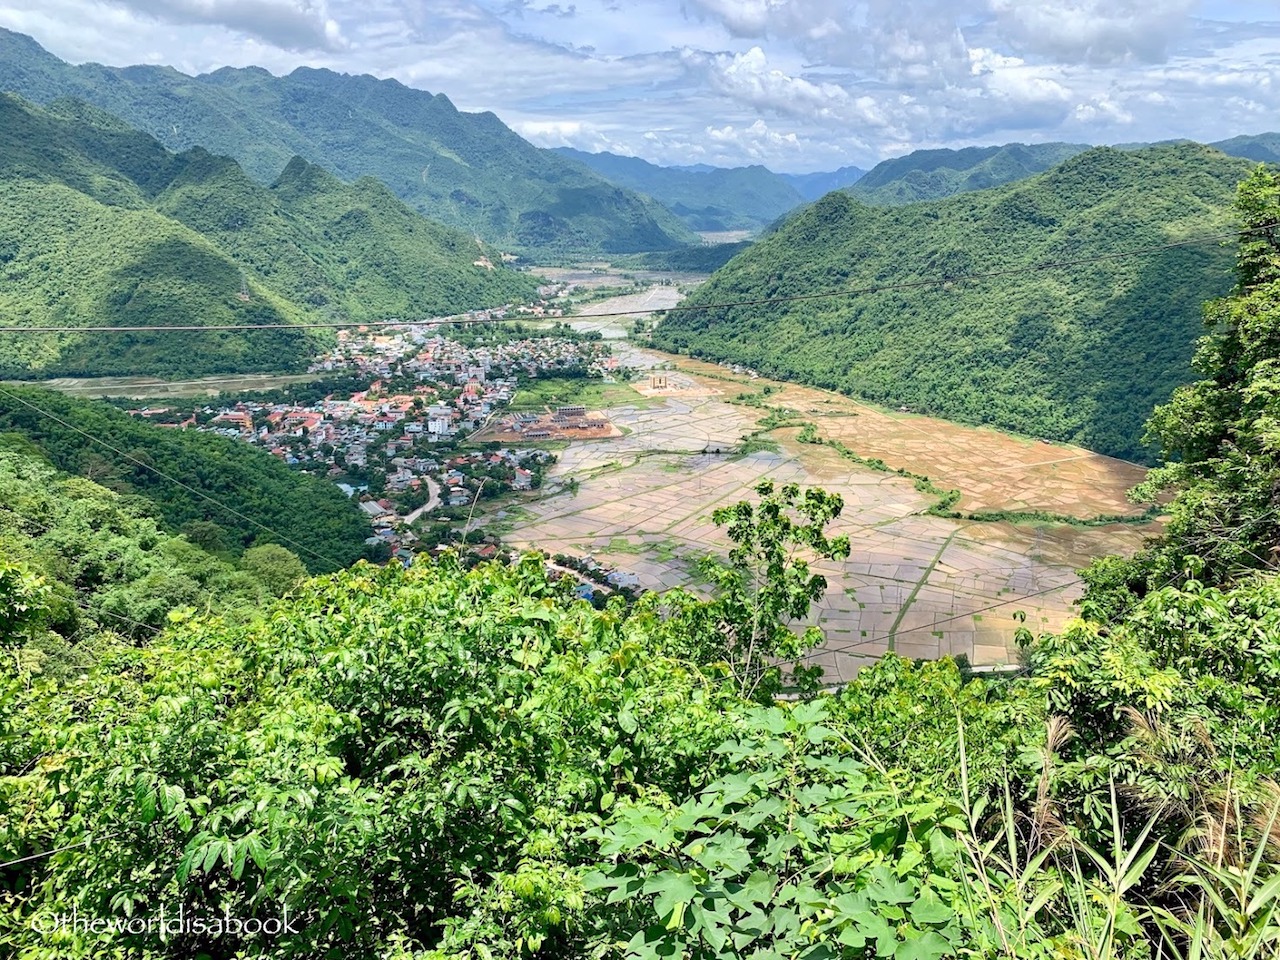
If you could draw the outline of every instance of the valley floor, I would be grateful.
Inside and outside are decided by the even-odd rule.
[[[830,587],[813,617],[828,639],[812,656],[834,682],[891,649],[912,659],[964,654],[977,665],[1014,662],[1015,613],[1023,612],[1032,631],[1057,629],[1069,618],[1082,586],[1074,572],[1102,553],[1131,553],[1158,528],[1153,524],[1112,524],[1098,527],[956,520],[924,514],[938,499],[917,489],[911,478],[854,464],[828,445],[797,442],[798,426],[779,428],[764,436],[775,447],[740,456],[735,452],[767,411],[734,400],[772,385],[767,405],[787,408],[816,425],[819,438],[840,440],[850,452],[930,477],[939,487],[961,489],[960,511],[1038,511],[1081,518],[1138,513],[1123,493],[1143,476],[1142,468],[1083,450],[871,407],[833,393],[774,382],[615,340],[615,353],[624,367],[663,370],[665,388],[641,378],[634,398],[606,410],[624,435],[614,440],[571,442],[560,454],[540,497],[496,512],[485,521],[511,545],[591,557],[637,576],[642,586],[654,589],[705,584],[696,559],[727,550],[727,541],[711,521],[712,510],[748,497],[760,480],[816,485],[842,495],[846,507],[833,532],[849,534],[853,548],[848,561],[821,567]],[[593,313],[632,308],[631,302],[593,304]],[[583,316],[573,324],[599,330],[606,324]]]

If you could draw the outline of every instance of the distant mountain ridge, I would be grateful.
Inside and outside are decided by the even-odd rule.
[[[8,94],[0,95],[0,190],[0,323],[3,327],[105,325],[130,326],[292,324],[334,318],[357,321],[431,316],[533,296],[535,279],[501,266],[501,254],[465,234],[422,218],[371,177],[349,184],[296,157],[269,188],[253,180],[232,160],[197,147],[177,155],[95,107],[72,101],[56,101],[45,111]],[[0,376],[181,375],[292,369],[304,366],[318,346],[315,333],[284,331],[105,335],[28,335],[0,354]]]
[[[1230,291],[1231,254],[1210,243],[1170,249],[1158,254],[971,283],[740,308],[685,309],[664,319],[653,333],[656,345],[706,358],[742,363],[771,374],[947,417],[1075,443],[1121,457],[1143,460],[1142,424],[1154,405],[1191,377],[1192,344],[1202,332],[1200,303]],[[1128,151],[1095,147],[1020,183],[902,206],[866,206],[848,191],[829,194],[732,259],[686,300],[683,307],[771,298],[1031,266],[1046,261],[1107,255],[1231,230],[1234,187],[1251,169],[1250,163],[1195,143]]]
[[[853,185],[869,172],[862,168],[854,166],[844,166],[834,171],[803,174],[778,174],[789,183],[808,201],[813,201],[833,190],[842,189]]]
[[[305,67],[279,78],[260,68],[225,68],[193,78],[168,67],[144,66],[114,68],[93,64],[71,66],[49,53],[28,36],[0,29],[0,88],[42,105],[63,97],[75,97],[110,112],[177,152],[197,146],[236,158],[251,178],[270,184],[293,156],[301,156],[349,181],[372,175],[420,212],[508,249],[534,254],[621,253],[673,249],[697,238],[664,207],[523,140],[491,113],[461,114],[444,95],[408,88],[398,82]]]
[[[1090,148],[1083,144],[1054,143],[1029,145],[1015,143],[996,146],[920,150],[879,163],[846,190],[861,201],[875,205],[898,205],[942,198],[956,194],[989,188],[1020,180],[1051,168]]]
[[[589,168],[614,183],[653,197],[682,219],[692,230],[710,232],[760,229],[806,201],[805,197],[785,178],[759,165],[733,168],[698,167],[694,168],[663,167],[638,158],[607,153],[589,153],[566,147],[555,151]]]

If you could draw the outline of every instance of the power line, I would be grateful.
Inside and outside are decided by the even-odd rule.
[[[33,403],[0,387],[0,396],[20,404],[126,459],[136,465],[178,486],[235,517],[277,538],[296,549],[333,566],[337,570],[343,570],[345,565],[289,538],[256,520],[224,504],[200,490],[185,483],[165,473]]]
[[[666,308],[623,310],[589,315],[589,319],[614,318],[752,306],[759,306],[947,286],[968,282],[992,279],[1143,256],[1188,246],[1239,239],[1241,235],[1271,229],[1267,227],[1251,227],[1226,234],[1210,235],[1115,253],[1043,262],[1020,267],[894,283],[887,283],[771,298],[757,298],[696,305],[677,304]],[[0,333],[128,333],[249,331],[275,329],[297,330],[320,329],[359,329],[484,324],[504,321],[482,318],[455,317],[415,321],[391,320],[387,321],[190,325],[157,326],[151,325],[47,326],[0,327]],[[513,322],[525,318],[503,318]]]

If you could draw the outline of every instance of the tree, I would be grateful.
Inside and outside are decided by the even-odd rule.
[[[247,549],[240,560],[241,568],[259,579],[274,596],[282,596],[308,577],[308,571],[297,555],[285,548],[276,544],[267,543]]]
[[[796,662],[805,651],[822,641],[821,631],[811,625],[798,636],[789,624],[807,615],[811,605],[825,595],[826,578],[811,571],[806,555],[815,559],[842,560],[850,554],[848,536],[826,537],[825,527],[841,514],[843,498],[814,487],[803,491],[797,484],[775,485],[767,480],[754,487],[761,500],[756,506],[745,501],[714,511],[713,520],[719,526],[726,526],[729,539],[733,542],[728,565],[713,563],[706,568],[721,592],[713,607],[726,643],[725,652],[742,697],[770,697],[782,682],[778,660]],[[816,679],[817,671],[798,671],[795,676],[804,683]]]
[[[1243,227],[1237,259],[1237,286],[1234,295],[1207,303],[1204,318],[1212,332],[1200,341],[1194,363],[1204,379],[1175,391],[1169,403],[1157,407],[1148,423],[1148,438],[1159,443],[1165,460],[1134,493],[1137,498],[1153,500],[1169,490],[1176,491],[1165,536],[1142,559],[1149,587],[1157,587],[1190,573],[1208,583],[1223,584],[1245,570],[1275,568],[1280,545],[1280,341],[1280,192],[1280,174],[1261,167],[1240,185],[1236,206]]]

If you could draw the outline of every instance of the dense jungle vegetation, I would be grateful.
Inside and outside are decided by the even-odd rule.
[[[879,163],[845,190],[860,201],[873,205],[900,205],[927,200],[937,200],[960,193],[986,189],[1021,180],[1051,168],[1090,148],[1084,144],[1048,143],[1044,144],[1015,144],[957,149],[920,150]]]
[[[761,484],[756,499],[715,511],[732,544],[709,601],[677,590],[597,610],[548,578],[540,556],[465,571],[451,558],[406,569],[365,566],[306,582],[253,617],[174,610],[163,633],[144,641],[107,629],[70,637],[58,615],[60,579],[22,554],[0,566],[0,942],[17,958],[360,957],[412,960],[579,957],[938,960],[942,958],[1272,958],[1280,941],[1280,740],[1280,577],[1274,572],[1280,473],[1280,245],[1260,231],[1239,247],[1236,293],[1211,305],[1196,381],[1154,414],[1151,433],[1176,460],[1154,474],[1146,496],[1167,485],[1174,493],[1166,535],[1133,560],[1095,564],[1079,617],[1057,635],[1020,634],[1026,657],[1017,677],[981,678],[954,661],[911,663],[889,655],[836,694],[816,695],[803,658],[818,636],[789,628],[826,586],[804,558],[847,556],[849,541],[826,533],[844,504],[824,492]],[[1239,211],[1247,226],[1280,225],[1280,178],[1259,170],[1240,188]],[[240,923],[163,934],[145,923],[163,907],[173,916]],[[109,919],[123,930],[78,928],[69,917]],[[797,703],[776,700],[785,683],[801,692]],[[28,655],[32,648],[58,651],[59,662]]]
[[[1149,462],[1152,453],[1141,444],[1142,424],[1151,409],[1192,376],[1190,361],[1203,301],[1229,289],[1230,254],[1214,241],[1154,253],[978,281],[775,304],[674,312],[653,333],[656,345],[696,356],[740,362],[770,376],[793,379],[940,416],[1069,441],[1112,455]],[[1183,144],[1128,152],[1103,147],[1083,153],[1046,173],[1010,186],[900,207],[869,207],[840,192],[828,195],[731,260],[685,302],[685,306],[805,295],[844,288],[876,287],[1116,254],[1228,231],[1233,186],[1251,166],[1201,145]]]
[[[350,565],[366,553],[365,541],[373,532],[365,515],[330,482],[293,470],[268,452],[234,439],[195,431],[166,429],[135,418],[107,404],[73,398],[43,389],[4,387],[0,389],[0,434],[16,434],[58,469],[88,479],[117,492],[147,500],[151,514],[171,532],[185,534],[189,540],[215,554],[235,557],[251,547],[275,542],[297,552],[311,573],[330,572]]]
[[[317,322],[328,319],[361,321],[430,316],[531,298],[537,289],[534,278],[502,267],[501,256],[467,235],[418,216],[373,179],[347,184],[300,159],[293,159],[269,188],[253,182],[234,161],[197,149],[173,155],[150,137],[83,103],[60,100],[44,111],[11,96],[0,95],[0,180],[6,199],[0,212],[0,327],[102,324],[157,326]],[[130,334],[109,339],[70,334],[20,336],[1,332],[0,377],[133,374],[173,376],[302,368],[319,347],[316,333],[284,330]]]
[[[225,68],[194,78],[168,67],[142,66],[112,68],[96,64],[70,65],[54,57],[28,36],[0,29],[0,88],[43,105],[67,96],[89,102],[153,136],[172,151],[184,151],[197,146],[232,157],[259,183],[270,184],[296,155],[349,181],[375,177],[422,214],[507,249],[551,257],[671,249],[697,239],[676,217],[659,204],[610,182],[553,152],[531,146],[490,113],[461,114],[445,96],[406,87],[398,82],[301,67],[283,78],[259,68]]]

